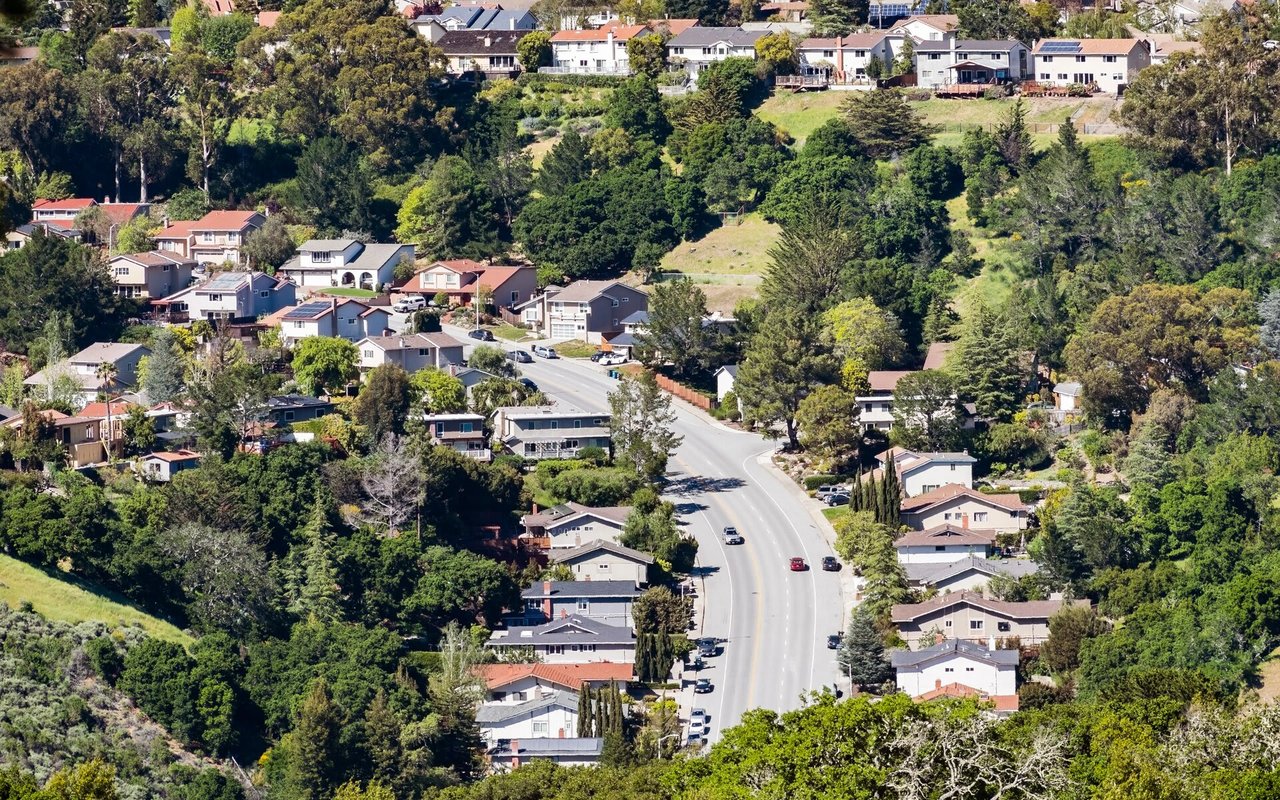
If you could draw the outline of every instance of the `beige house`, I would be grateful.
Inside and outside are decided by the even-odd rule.
[[[988,599],[977,593],[962,591],[940,596],[923,603],[894,605],[890,616],[904,641],[913,647],[923,639],[937,635],[946,638],[985,643],[989,638],[1006,639],[1016,636],[1024,646],[1043,643],[1049,636],[1049,618],[1067,606],[1089,607],[1088,600],[1069,601],[1064,599],[1042,601],[1012,602]]]
[[[522,516],[521,523],[525,529],[523,538],[530,539],[549,550],[578,548],[587,543],[599,541],[617,542],[632,508],[623,506],[613,507],[590,507],[570,502]]]
[[[481,414],[465,413],[445,414],[428,414],[422,418],[433,444],[447,447],[470,458],[482,461],[490,461],[492,454],[487,445],[487,439],[484,428],[484,418]]]
[[[463,343],[444,333],[418,333],[404,336],[369,336],[356,343],[360,354],[359,367],[362,373],[386,364],[396,364],[411,373],[430,367],[445,369],[463,364]]]
[[[543,294],[517,307],[525,324],[532,328],[540,329],[544,337],[561,340],[576,339],[598,344],[625,330],[622,321],[638,311],[647,311],[648,297],[646,293],[617,281],[599,281],[579,280],[565,287],[548,287]]]
[[[133,386],[138,379],[138,365],[143,357],[150,355],[150,350],[143,345],[131,343],[97,342],[63,361],[48,366],[24,380],[24,385],[28,386],[36,396],[48,391],[54,382],[65,376],[74,381],[80,388],[77,397],[82,404],[92,403],[100,393],[111,394],[123,391]]]
[[[250,234],[265,225],[266,217],[253,211],[220,210],[208,212],[201,220],[176,222],[166,227],[155,237],[158,249],[178,254],[201,264],[217,264],[228,263],[239,265],[242,259],[242,247]]]
[[[900,517],[903,524],[915,530],[927,530],[948,525],[1000,533],[1027,529],[1029,509],[1016,494],[986,494],[959,484],[946,484],[939,488],[902,500]]]
[[[647,554],[611,541],[597,540],[572,549],[553,552],[555,562],[569,566],[577,581],[604,580],[634,580],[638,586],[646,584],[648,580],[648,569],[654,560]]]
[[[119,295],[128,298],[164,298],[188,287],[191,283],[196,263],[192,260],[171,252],[152,251],[148,252],[116,256],[109,261],[109,269]]]
[[[917,564],[947,564],[972,555],[984,558],[993,554],[996,533],[990,530],[973,530],[947,524],[923,531],[916,531],[903,534],[894,543],[899,563],[906,565]]]
[[[1035,79],[1038,83],[1051,86],[1096,85],[1099,90],[1111,94],[1121,94],[1133,81],[1139,72],[1151,65],[1151,53],[1148,44],[1138,39],[1043,39],[1038,42],[1033,50]]]

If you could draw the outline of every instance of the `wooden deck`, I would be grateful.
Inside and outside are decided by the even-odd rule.
[[[988,89],[995,88],[1002,84],[992,83],[957,83],[942,86],[935,89],[934,94],[938,97],[972,97],[979,98],[983,96]]]
[[[775,86],[781,88],[789,88],[794,91],[813,90],[825,90],[830,86],[830,79],[825,75],[777,75],[775,79]]]

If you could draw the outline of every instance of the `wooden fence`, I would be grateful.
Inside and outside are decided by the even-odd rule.
[[[703,410],[709,412],[713,405],[713,400],[708,396],[681,384],[661,374],[655,376],[659,388]]]

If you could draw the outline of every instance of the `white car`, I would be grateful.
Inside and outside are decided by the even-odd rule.
[[[620,353],[606,353],[600,357],[597,363],[606,366],[614,366],[624,364],[628,361],[627,357]]]
[[[413,295],[404,297],[396,301],[392,307],[395,312],[410,312],[424,309],[427,305],[427,301],[423,296],[417,295]]]

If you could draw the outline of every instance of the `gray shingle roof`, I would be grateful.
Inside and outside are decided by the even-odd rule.
[[[945,563],[905,564],[904,570],[908,579],[913,582],[928,585],[936,584],[973,570],[990,576],[1005,575],[1016,578],[1032,574],[1038,571],[1038,565],[1029,559],[988,559],[974,554],[953,562]]]
[[[582,598],[633,598],[641,594],[634,581],[616,580],[593,580],[589,581],[552,581],[549,592],[542,582],[537,582],[522,592],[522,598],[529,600],[543,599],[548,597],[565,599]]]
[[[492,646],[507,646],[526,647],[535,645],[612,644],[628,645],[634,643],[634,635],[629,628],[610,625],[582,616],[571,615],[539,626],[517,628],[493,636],[487,643]]]
[[[481,706],[477,711],[476,718],[477,723],[499,723],[548,708],[559,707],[576,711],[579,697],[577,693],[561,690],[557,690],[527,702],[512,704],[489,704]]]
[[[766,35],[766,31],[750,31],[737,27],[703,27],[695,26],[687,29],[668,41],[668,47],[705,47],[724,42],[733,46],[742,47],[753,46],[757,40]]]
[[[1019,661],[1019,650],[992,650],[976,644],[955,639],[950,639],[936,645],[916,651],[906,650],[894,650],[890,652],[891,664],[896,668],[916,666],[939,657],[960,656],[982,661],[997,666],[1016,666]]]
[[[503,30],[467,30],[463,31],[449,31],[442,35],[436,44],[446,55],[471,55],[486,54],[509,55],[517,54],[517,42],[530,31],[524,30],[507,31]]]
[[[596,540],[556,555],[557,563],[570,563],[590,556],[600,551],[605,551],[639,563],[650,564],[654,561],[653,557],[647,554],[607,540]]]
[[[576,738],[527,738],[518,740],[518,753],[513,753],[510,743],[501,745],[490,751],[491,756],[514,755],[531,758],[574,757],[601,756],[604,738],[574,737]]]

